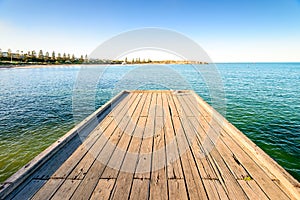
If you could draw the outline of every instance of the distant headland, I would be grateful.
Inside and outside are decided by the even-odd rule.
[[[129,64],[206,64],[208,63],[199,61],[175,60],[160,60],[142,59],[138,58],[129,60],[126,58],[122,60],[98,59],[88,58],[88,55],[77,57],[73,54],[62,53],[57,53],[53,50],[51,54],[48,52],[44,53],[41,49],[38,53],[34,50],[25,52],[21,51],[12,52],[10,48],[6,51],[2,51],[0,48],[0,67],[12,67],[16,66],[37,65],[68,65],[85,64],[89,65],[90,64],[110,64],[108,65],[120,64],[124,65]]]

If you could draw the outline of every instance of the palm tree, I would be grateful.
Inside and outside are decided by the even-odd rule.
[[[31,52],[32,58],[36,58],[36,51],[34,50]]]
[[[8,59],[10,56],[11,59],[11,63],[12,61],[12,50],[10,49],[8,49]]]
[[[47,61],[49,58],[49,52],[46,52],[44,59]]]
[[[16,58],[19,59],[20,57],[20,51],[18,49],[16,52]]]
[[[43,57],[43,52],[44,51],[40,50],[38,56],[39,59],[43,59],[44,55]]]
[[[81,55],[80,60],[80,62],[83,62],[84,61],[83,56],[84,55]]]
[[[7,52],[8,52],[8,57],[10,57],[12,52],[11,48],[10,50],[9,48]]]
[[[20,56],[21,60],[25,59],[24,58],[24,54],[22,50]]]

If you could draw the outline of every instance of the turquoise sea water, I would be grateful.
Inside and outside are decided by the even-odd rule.
[[[193,89],[203,98],[213,105],[212,92],[213,88],[207,83],[206,72],[210,70],[210,66],[172,65],[157,65],[131,66],[125,66],[115,66],[81,67],[77,66],[71,67],[59,66],[52,68],[18,69],[0,69],[0,182],[2,182],[64,134],[77,123],[106,102],[122,89]],[[294,63],[265,63],[261,64],[217,64],[217,73],[208,75],[210,79],[219,83],[217,75],[221,78],[224,88],[220,92],[225,94],[226,105],[216,104],[215,108],[221,112],[227,119],[243,132],[298,180],[300,180],[300,91],[300,64]]]

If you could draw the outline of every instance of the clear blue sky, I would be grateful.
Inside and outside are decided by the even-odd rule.
[[[177,31],[189,37],[198,43],[204,48],[214,61],[218,62],[227,61],[300,61],[300,0],[294,0],[196,0],[126,0],[88,0],[84,1],[66,0],[0,0],[0,47],[4,52],[10,47],[13,51],[18,49],[27,51],[31,49],[49,51],[55,50],[61,52],[74,53],[78,55],[85,53],[89,53],[102,42],[111,37],[122,32],[143,27],[160,27]]]

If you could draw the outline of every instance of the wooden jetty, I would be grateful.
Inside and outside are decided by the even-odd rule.
[[[1,185],[0,199],[240,199],[300,199],[298,182],[271,158],[197,95],[192,91],[123,91],[74,128],[21,169]]]

